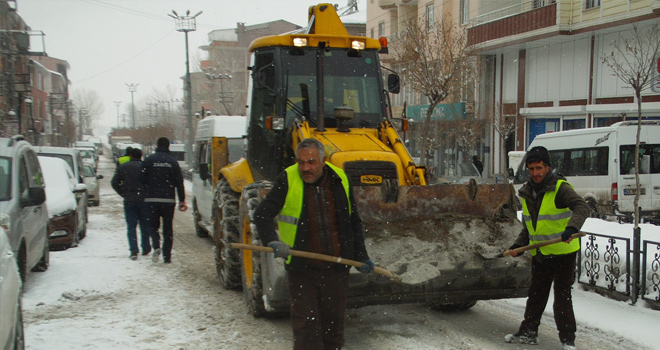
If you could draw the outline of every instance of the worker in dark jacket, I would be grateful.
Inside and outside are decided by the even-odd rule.
[[[575,350],[575,341],[576,323],[572,303],[571,289],[575,278],[576,256],[580,249],[579,239],[572,239],[572,235],[579,231],[586,219],[590,216],[591,210],[587,203],[577,194],[563,176],[552,173],[547,149],[537,146],[527,152],[525,160],[530,176],[529,180],[519,191],[523,206],[523,222],[524,226],[515,242],[510,249],[537,243],[561,237],[562,242],[549,245],[530,251],[532,256],[532,279],[528,294],[524,318],[517,333],[505,335],[505,341],[509,343],[538,344],[538,329],[549,295],[551,286],[554,282],[554,316],[563,350]],[[515,251],[510,250],[511,256],[516,256]]]
[[[151,243],[152,231],[149,222],[149,211],[144,202],[144,197],[145,193],[142,179],[141,164],[142,152],[138,149],[131,149],[130,157],[130,161],[124,163],[117,167],[111,181],[112,188],[124,199],[124,206],[125,218],[127,226],[127,234],[131,259],[136,261],[138,253],[138,249],[136,227],[139,223],[141,234],[142,255],[148,255],[151,251]]]
[[[254,219],[261,241],[274,249],[276,257],[285,259],[291,303],[291,317],[294,339],[294,349],[340,349],[344,343],[344,322],[350,266],[290,256],[290,248],[360,261],[365,263],[359,270],[365,274],[374,270],[374,263],[370,260],[365,247],[361,222],[348,179],[344,171],[326,162],[322,143],[314,139],[305,139],[298,144],[296,152],[297,163],[279,175],[274,186],[257,208]],[[275,232],[273,221],[278,216],[279,238]]]
[[[150,218],[151,225],[156,239],[159,239],[158,231],[160,227],[160,222],[162,217],[163,226],[162,235],[163,235],[162,256],[165,263],[171,263],[171,254],[173,243],[173,219],[176,202],[175,193],[179,200],[179,210],[184,212],[187,208],[185,200],[185,194],[182,174],[178,162],[169,152],[169,141],[166,137],[162,137],[157,140],[157,147],[156,152],[145,159],[142,165],[142,169],[146,188],[145,202],[149,207],[151,213]],[[152,261],[157,262],[161,251],[157,248],[152,256]]]

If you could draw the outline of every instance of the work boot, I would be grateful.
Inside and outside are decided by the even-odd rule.
[[[518,332],[514,334],[507,334],[505,337],[505,341],[508,343],[516,343],[532,345],[536,345],[539,343],[538,336],[537,332]]]
[[[566,341],[562,343],[562,350],[576,350],[576,347],[574,341]]]
[[[137,260],[138,256],[137,257],[137,253],[131,253],[129,257],[130,259],[134,261]]]

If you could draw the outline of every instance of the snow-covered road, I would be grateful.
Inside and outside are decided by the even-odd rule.
[[[27,349],[79,349],[292,349],[292,336],[288,319],[256,319],[246,313],[242,292],[224,290],[217,279],[213,259],[213,246],[210,240],[196,237],[190,212],[175,214],[175,238],[172,264],[152,263],[150,258],[141,257],[136,261],[129,260],[124,227],[122,202],[109,185],[114,165],[104,157],[99,170],[105,177],[101,182],[101,206],[91,208],[88,235],[77,248],[51,253],[51,266],[46,273],[31,273],[25,286],[24,313]],[[346,350],[375,349],[496,349],[519,350],[531,348],[541,350],[559,349],[551,306],[547,307],[540,331],[540,345],[531,347],[504,343],[503,336],[516,330],[524,311],[524,299],[480,301],[475,307],[463,312],[435,312],[420,304],[371,306],[347,311]],[[635,306],[615,301],[584,291],[576,283],[574,297],[578,325],[577,344],[579,350],[659,349],[660,312],[646,308],[642,301]]]

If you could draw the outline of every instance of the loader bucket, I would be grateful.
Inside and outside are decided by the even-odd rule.
[[[396,303],[425,302],[436,305],[469,302],[477,300],[517,297],[525,296],[530,280],[530,261],[527,257],[494,259],[490,258],[506,250],[514,241],[523,226],[516,216],[513,188],[509,185],[472,185],[440,184],[436,185],[399,187],[396,202],[384,200],[391,197],[380,187],[354,187],[354,194],[363,223],[365,242],[370,257],[378,265],[400,276],[401,282],[388,281],[380,276],[351,274],[349,304],[353,306]]]

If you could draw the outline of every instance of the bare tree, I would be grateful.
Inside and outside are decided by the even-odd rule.
[[[660,53],[660,29],[658,23],[643,29],[634,24],[631,35],[623,35],[617,40],[611,41],[610,46],[612,51],[603,57],[603,63],[609,67],[615,76],[634,90],[638,112],[638,121],[635,154],[639,154],[642,109],[641,102],[641,92],[651,85],[657,65],[656,54]],[[636,178],[636,193],[633,202],[635,208],[634,223],[634,229],[637,230],[639,222],[639,201],[640,191],[639,168],[639,157],[635,156],[634,163]]]
[[[78,126],[82,128],[83,133],[90,134],[96,120],[101,117],[101,116],[104,111],[104,106],[98,93],[92,89],[81,88],[75,90],[72,95],[72,97],[76,106],[79,110],[84,110],[84,113],[79,114],[80,118],[79,123],[83,124]]]
[[[418,20],[414,17],[404,22],[404,29],[400,34],[399,39],[392,44],[395,60],[404,67],[401,73],[404,83],[429,100],[429,107],[426,114],[421,143],[422,164],[424,164],[429,142],[429,134],[432,115],[436,106],[445,100],[453,91],[460,76],[459,72],[465,68],[466,57],[466,38],[463,30],[454,25],[450,17],[446,16],[441,22],[430,23],[424,18]]]
[[[502,107],[500,103],[497,103],[494,111],[492,121],[492,125],[494,129],[498,134],[500,138],[500,144],[504,144],[509,137],[515,133],[516,126],[516,122],[515,118],[509,117],[503,115]],[[508,182],[508,171],[504,171],[505,178]]]

